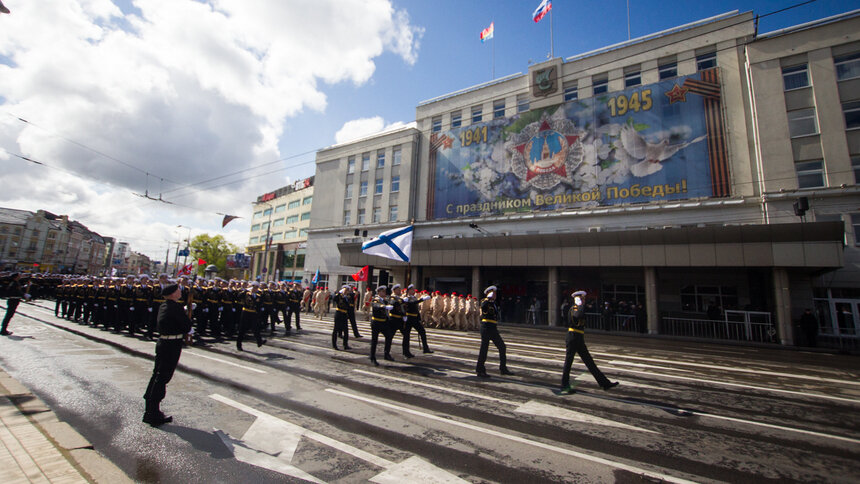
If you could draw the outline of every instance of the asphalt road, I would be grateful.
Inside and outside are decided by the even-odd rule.
[[[351,351],[331,350],[331,322],[303,318],[303,332],[284,338],[283,329],[262,348],[247,340],[242,354],[230,342],[186,349],[162,407],[175,421],[156,430],[142,423],[142,395],[152,369],[153,342],[54,318],[52,303],[22,304],[10,327],[14,335],[0,339],[0,365],[38,395],[132,478],[142,482],[520,482],[856,482],[860,467],[860,358],[846,355],[694,343],[682,341],[589,334],[586,339],[599,367],[621,386],[603,392],[577,358],[572,376],[579,383],[576,395],[556,396],[564,354],[563,331],[502,326],[512,377],[499,377],[496,351],[491,344],[488,381],[474,376],[479,337],[476,333],[428,330],[433,355],[422,355],[413,334],[413,360],[400,356],[400,336],[395,337],[395,363],[381,360],[378,369],[368,361],[369,326],[359,322],[364,338],[350,339]]]

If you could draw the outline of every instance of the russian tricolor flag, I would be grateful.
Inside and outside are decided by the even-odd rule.
[[[493,38],[494,30],[494,22],[492,22],[490,26],[482,30],[480,34],[480,38],[482,42],[482,43]]]
[[[535,10],[533,14],[533,19],[536,23],[540,21],[546,14],[548,12],[552,9],[552,5],[551,0],[542,0],[542,1]]]

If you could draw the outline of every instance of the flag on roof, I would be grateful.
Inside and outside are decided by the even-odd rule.
[[[494,22],[491,22],[490,26],[482,30],[480,34],[480,38],[482,42],[482,43],[493,38],[494,30]]]
[[[542,0],[538,6],[533,13],[533,19],[536,23],[540,21],[552,8],[552,4],[551,0]]]
[[[409,262],[411,257],[412,242],[413,236],[413,226],[411,225],[406,227],[393,229],[383,233],[362,245],[362,252],[368,254],[405,262]]]

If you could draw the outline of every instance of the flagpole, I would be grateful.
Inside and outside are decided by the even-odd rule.
[[[630,11],[629,0],[627,0],[627,19],[628,35],[628,39],[629,41],[631,36],[630,25]]]
[[[554,50],[553,29],[553,10],[554,9],[550,8],[550,38],[551,46],[550,59],[554,58]]]
[[[495,44],[494,35],[493,33],[493,37],[491,40],[493,41],[492,54],[492,80],[496,79],[495,78]],[[494,30],[494,17],[491,24],[492,25]]]

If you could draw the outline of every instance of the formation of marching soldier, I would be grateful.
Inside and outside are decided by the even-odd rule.
[[[356,309],[360,308],[371,324],[370,361],[378,367],[377,354],[379,335],[383,336],[383,359],[393,361],[391,350],[395,334],[402,334],[402,353],[405,358],[415,357],[410,348],[412,330],[416,331],[423,353],[430,354],[425,327],[465,330],[480,330],[481,342],[476,369],[478,377],[489,377],[485,367],[490,342],[495,345],[499,353],[499,370],[502,375],[514,375],[506,366],[506,346],[498,330],[499,310],[496,302],[497,286],[486,287],[483,300],[466,295],[419,292],[411,283],[404,291],[400,284],[393,284],[390,293],[384,284],[373,291],[369,286],[361,298],[352,285],[345,285],[334,295],[326,287],[304,288],[299,283],[192,279],[185,275],[172,282],[165,273],[154,279],[146,275],[117,278],[82,277],[76,278],[41,279],[45,296],[55,295],[55,315],[81,323],[155,338],[158,332],[157,321],[159,309],[165,301],[164,290],[174,284],[178,286],[192,322],[191,334],[197,344],[205,335],[219,342],[235,338],[237,349],[241,352],[244,338],[248,331],[252,332],[258,347],[266,343],[261,334],[267,328],[273,337],[277,324],[284,323],[285,335],[291,335],[294,316],[296,332],[301,330],[300,316],[302,311],[312,312],[320,319],[334,309],[332,347],[339,350],[338,339],[344,349],[350,349],[348,342],[351,328],[354,337],[360,338],[356,321]],[[566,319],[569,327],[566,344],[567,349],[562,381],[562,394],[573,393],[569,375],[572,359],[578,354],[601,388],[609,389],[619,384],[608,380],[594,364],[585,344],[584,291],[571,293],[574,300]],[[14,312],[13,307],[7,314],[8,320]]]

